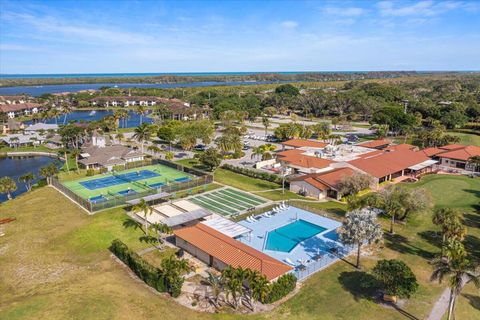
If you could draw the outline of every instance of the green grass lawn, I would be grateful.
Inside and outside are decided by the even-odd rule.
[[[383,319],[408,319],[400,311],[379,305],[369,297],[366,291],[359,286],[359,273],[349,264],[341,261],[326,269],[315,274],[304,283],[299,293],[273,311],[255,316],[198,313],[179,305],[166,296],[157,294],[130,276],[129,272],[112,260],[107,249],[111,240],[118,237],[130,247],[138,250],[149,246],[138,240],[142,233],[139,229],[128,228],[123,225],[128,219],[122,209],[113,209],[90,216],[52,188],[44,187],[25,194],[16,199],[0,205],[0,218],[17,217],[16,221],[7,226],[6,235],[0,238],[0,319],[30,319],[34,318],[57,319],[231,319],[356,319],[360,320]],[[402,311],[411,314],[419,319],[425,319],[445,285],[429,282],[431,270],[430,259],[440,250],[436,239],[431,237],[432,231],[438,230],[431,223],[431,212],[414,215],[407,225],[397,224],[395,237],[386,235],[384,248],[375,255],[363,257],[364,271],[369,271],[379,258],[397,258],[406,262],[413,270],[420,284],[419,292],[402,306]],[[423,187],[437,193],[433,198],[438,206],[454,206],[466,211],[465,222],[469,227],[468,244],[478,244],[476,250],[480,247],[480,216],[478,210],[480,186],[480,180],[463,177],[441,176],[425,176],[419,183],[407,185],[412,188]],[[468,286],[458,301],[457,319],[468,320],[479,319],[478,290]],[[315,208],[327,210],[340,218],[344,215],[344,205],[337,203],[307,203]],[[147,259],[158,260],[158,253]],[[387,228],[388,219],[381,219]]]
[[[291,192],[287,188],[283,194],[281,190],[274,190],[277,189],[281,189],[281,185],[271,182],[259,179],[257,179],[238,174],[231,171],[220,168],[217,168],[214,175],[214,180],[219,183],[227,185],[230,185],[242,190],[251,192],[268,199],[276,201],[280,200],[297,199],[304,199],[306,198]]]
[[[450,131],[447,133],[451,135],[458,136],[460,139],[460,143],[462,144],[469,145],[473,145],[480,146],[480,134],[479,132],[472,129],[461,129],[459,130],[454,131]]]

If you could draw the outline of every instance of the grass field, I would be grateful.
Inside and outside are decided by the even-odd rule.
[[[30,319],[34,318],[55,319],[246,319],[324,319],[328,320],[345,319],[371,320],[376,319],[402,320],[411,318],[406,313],[423,320],[446,285],[429,282],[431,270],[430,259],[440,251],[438,244],[428,235],[439,229],[431,224],[431,213],[417,214],[405,225],[397,224],[395,237],[387,236],[383,248],[378,255],[363,257],[364,272],[368,272],[379,258],[397,258],[406,262],[413,270],[420,284],[419,292],[403,305],[400,311],[379,305],[370,298],[367,290],[359,286],[359,279],[362,274],[346,263],[340,262],[314,275],[306,281],[298,294],[271,312],[254,316],[201,314],[179,305],[170,298],[155,293],[130,276],[128,272],[113,261],[107,249],[111,240],[118,237],[136,251],[148,246],[137,239],[142,234],[140,230],[123,227],[127,217],[122,209],[114,209],[89,216],[52,188],[44,187],[21,196],[0,206],[0,217],[17,217],[16,221],[7,226],[7,234],[0,238],[0,319]],[[433,198],[437,206],[448,206],[457,207],[465,211],[464,219],[469,229],[467,240],[471,251],[480,249],[480,214],[477,207],[480,202],[480,179],[434,175],[425,177],[418,183],[407,185],[412,188],[423,187],[436,193]],[[471,320],[480,319],[478,289],[468,286],[458,300],[457,319]],[[308,205],[334,212],[341,218],[344,207],[337,203],[308,203]],[[145,258],[158,262],[163,255],[151,254]],[[381,219],[386,228],[389,220]]]
[[[199,195],[189,198],[190,201],[206,209],[224,216],[236,215],[238,213],[246,210],[266,203],[265,199],[261,199],[244,192],[230,188],[225,188]]]
[[[163,165],[158,164],[126,170],[119,172],[119,174],[134,173],[143,170],[151,171],[159,175],[157,176],[139,180],[135,182],[126,182],[102,188],[90,189],[81,184],[84,182],[91,182],[103,178],[112,177],[111,173],[93,176],[75,180],[66,181],[62,182],[65,186],[84,199],[88,199],[102,195],[114,195],[122,191],[130,189],[137,192],[141,192],[150,189],[146,185],[162,183],[165,185],[175,183],[175,179],[187,177],[191,178],[191,175]]]
[[[464,130],[451,131],[447,133],[451,135],[458,136],[460,139],[460,143],[462,144],[469,145],[473,145],[480,146],[480,134],[479,132],[472,129],[462,129]]]

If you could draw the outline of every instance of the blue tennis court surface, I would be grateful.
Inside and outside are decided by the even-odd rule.
[[[90,190],[93,190],[112,186],[122,184],[129,182],[141,180],[159,176],[161,175],[157,173],[149,170],[139,170],[141,171],[136,171],[122,174],[118,174],[102,178],[79,182],[82,186]]]
[[[180,178],[176,178],[175,181],[178,182],[184,182],[189,181],[192,179],[188,177],[182,177]]]
[[[124,195],[130,195],[138,193],[134,190],[130,189],[126,190],[123,190],[118,192],[118,194],[126,196]]]
[[[152,188],[157,188],[161,187],[165,185],[165,183],[161,182],[157,183],[149,184],[148,186]]]
[[[107,200],[107,198],[106,198],[102,195],[98,196],[92,197],[88,200],[93,203],[98,203],[103,202]]]

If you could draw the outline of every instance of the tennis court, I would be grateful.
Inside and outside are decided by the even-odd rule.
[[[80,179],[78,180],[62,182],[62,184],[81,197],[95,203],[102,202],[116,196],[125,196],[143,192],[147,190],[156,189],[173,184],[193,180],[193,176],[189,174],[161,164],[156,164],[137,168],[131,169],[115,173],[108,173]]]
[[[268,200],[255,196],[239,190],[227,187],[227,188],[218,189],[214,191],[199,195],[189,198],[188,200],[212,212],[225,216],[236,215],[242,212],[264,204],[268,202]]]

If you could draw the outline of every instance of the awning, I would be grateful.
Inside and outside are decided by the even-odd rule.
[[[199,209],[197,210],[170,217],[163,220],[162,222],[168,226],[171,227],[177,226],[185,223],[193,221],[212,215],[212,213],[204,209]]]
[[[437,163],[439,161],[433,160],[427,160],[425,161],[420,163],[413,166],[408,167],[408,169],[410,169],[416,171],[423,169]]]
[[[252,231],[250,229],[232,221],[217,215],[215,218],[200,222],[216,230],[229,237],[234,238]]]
[[[141,199],[143,199],[147,202],[151,201],[165,198],[170,196],[172,194],[164,192],[163,192],[143,197],[127,201],[125,202],[132,205],[135,205],[139,203]]]

